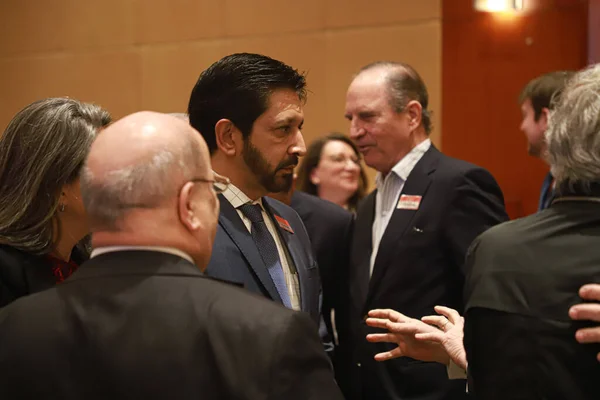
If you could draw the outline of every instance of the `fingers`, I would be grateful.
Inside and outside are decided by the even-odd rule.
[[[595,327],[593,328],[585,328],[577,330],[576,334],[576,338],[579,343],[593,343],[600,342],[600,327]]]
[[[586,284],[580,288],[579,293],[580,297],[587,300],[593,300],[600,301],[600,284]]]
[[[421,322],[422,321],[428,324],[433,325],[440,329],[440,330],[444,330],[444,326],[449,323],[449,321],[446,317],[442,316],[438,316],[437,315],[433,316],[426,316],[421,318]]]
[[[437,313],[442,315],[446,317],[451,323],[456,324],[461,318],[460,314],[454,309],[448,307],[442,306],[435,306],[434,308]]]
[[[390,333],[383,333],[379,334],[370,334],[366,335],[367,341],[374,343],[385,342],[396,343],[402,339],[397,336],[397,335]]]
[[[414,335],[415,339],[419,340],[420,341],[429,341],[438,343],[442,343],[444,339],[444,334],[442,331],[436,330],[435,332],[419,333],[418,333]]]
[[[585,303],[572,306],[569,311],[569,315],[572,319],[579,320],[589,320],[596,321],[600,322],[600,304],[594,303]]]
[[[395,349],[386,352],[382,352],[375,355],[374,358],[377,361],[384,361],[404,356],[399,348],[395,348]]]
[[[395,334],[412,335],[420,329],[415,324],[406,322],[395,323],[385,319],[371,318],[367,318],[366,323],[369,326],[377,328],[385,329]]]
[[[404,315],[392,309],[376,309],[369,311],[368,316],[370,317],[382,319],[388,319],[394,322],[401,322],[411,319]]]

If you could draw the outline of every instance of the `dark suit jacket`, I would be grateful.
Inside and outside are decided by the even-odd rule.
[[[554,191],[551,186],[554,180],[552,175],[549,171],[544,179],[541,189],[540,194],[538,206],[538,211],[545,209],[549,207],[554,197]]]
[[[329,332],[333,332],[329,316],[332,309],[345,308],[342,302],[346,299],[344,295],[348,286],[349,252],[353,223],[353,215],[338,205],[301,191],[294,191],[290,206],[298,213],[306,228],[318,264],[323,290],[323,299],[322,312]]]
[[[340,340],[334,351],[333,360],[337,380],[341,388],[347,390],[348,386],[348,373],[344,370],[349,363],[350,344],[346,342],[350,334],[342,330],[347,326],[342,322],[348,318],[343,313],[347,311],[348,291],[349,286],[348,279],[350,246],[353,223],[353,215],[338,205],[301,191],[294,191],[291,201],[291,206],[298,214],[302,220],[308,233],[312,247],[318,263],[323,290],[323,298],[322,313],[330,338],[333,332],[332,322],[330,317],[332,308],[335,310],[335,321]]]
[[[579,287],[587,283],[600,283],[600,204],[589,202],[557,202],[550,207],[533,215],[492,228],[475,241],[467,259],[468,273],[465,289],[466,306],[465,323],[465,342],[471,378],[469,388],[477,400],[502,399],[567,399],[571,400],[600,399],[600,363],[595,359],[600,349],[598,344],[580,345],[575,339],[575,331],[591,323],[571,321],[567,313],[571,306],[582,302],[578,295]]]
[[[310,318],[304,314],[288,310],[238,288],[207,278],[191,263],[177,256],[153,251],[124,251],[99,255],[87,262],[64,283],[54,288],[21,299],[0,311],[0,396],[3,400],[20,399],[276,399],[340,399],[341,395],[335,383],[325,354]]]
[[[490,227],[506,220],[502,193],[495,180],[486,170],[466,162],[445,156],[432,146],[414,167],[403,187],[402,194],[423,196],[418,210],[395,209],[381,241],[372,275],[369,280],[370,259],[372,250],[372,230],[375,208],[375,193],[371,193],[359,207],[353,239],[350,276],[351,300],[349,304],[352,317],[351,326],[356,350],[354,359],[358,372],[356,382],[362,384],[354,390],[369,399],[427,399],[462,398],[465,391],[464,381],[448,382],[445,366],[434,363],[426,363],[407,358],[401,358],[381,363],[373,361],[374,354],[396,347],[389,344],[369,344],[365,338],[366,334],[375,331],[364,324],[364,318],[369,310],[379,308],[390,308],[414,318],[435,314],[433,306],[445,305],[462,311],[463,307],[464,261],[467,249],[475,237]]]
[[[5,306],[18,298],[50,288],[56,285],[56,277],[52,271],[51,262],[43,256],[25,252],[8,245],[0,245],[0,307]],[[88,258],[80,248],[74,247],[72,254],[72,259],[75,263],[80,264]]]
[[[220,207],[219,223],[210,262],[206,271],[207,275],[223,280],[241,284],[248,290],[282,304],[281,299],[253,240],[250,233],[235,209],[224,196],[219,195]],[[321,287],[317,263],[312,253],[310,242],[303,223],[295,211],[288,206],[272,198],[264,197],[263,204],[266,211],[272,216],[276,215],[288,221],[294,233],[282,229],[273,217],[274,224],[284,242],[297,270],[300,287],[301,303],[301,309],[309,314],[318,326],[320,322],[320,307]]]

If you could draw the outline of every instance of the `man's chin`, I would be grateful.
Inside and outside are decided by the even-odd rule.
[[[285,192],[289,191],[292,187],[293,181],[293,174],[287,175],[283,175],[277,174],[276,176],[272,177],[272,179],[264,183],[265,189],[270,193],[276,193]]]

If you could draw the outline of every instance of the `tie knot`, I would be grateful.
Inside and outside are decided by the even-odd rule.
[[[253,223],[259,222],[263,222],[264,220],[263,218],[261,206],[257,204],[252,204],[248,203],[241,206],[240,209],[245,216]]]

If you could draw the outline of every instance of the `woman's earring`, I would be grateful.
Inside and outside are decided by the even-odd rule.
[[[60,205],[59,203],[59,212],[64,212],[65,210],[65,204],[61,203]]]

